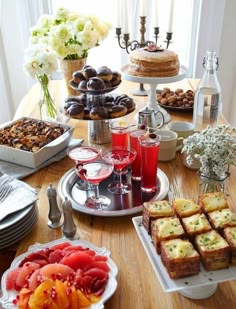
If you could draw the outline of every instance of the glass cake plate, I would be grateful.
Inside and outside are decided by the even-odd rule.
[[[116,265],[110,257],[110,252],[105,248],[100,248],[87,241],[83,240],[75,240],[71,241],[67,239],[61,238],[48,243],[42,244],[37,243],[29,247],[28,251],[16,257],[11,264],[10,268],[3,274],[1,282],[2,296],[0,299],[0,308],[9,309],[14,309],[18,308],[12,302],[16,296],[16,292],[12,290],[10,291],[6,290],[6,280],[7,274],[18,266],[23,259],[31,253],[37,251],[65,242],[69,242],[73,245],[77,246],[81,246],[84,248],[88,248],[96,252],[96,254],[102,255],[107,257],[107,263],[110,269],[109,275],[109,279],[105,290],[102,295],[99,301],[95,304],[93,304],[86,309],[100,309],[104,308],[104,304],[114,293],[117,287],[117,282],[116,278],[118,270]]]
[[[149,260],[158,279],[162,287],[165,292],[173,292],[177,291],[184,296],[193,299],[202,299],[206,298],[210,296],[216,291],[218,283],[222,282],[236,279],[236,266],[231,266],[227,269],[223,269],[214,271],[206,271],[202,265],[200,267],[200,273],[197,275],[187,277],[178,279],[170,279],[167,271],[161,260],[161,257],[157,253],[153,245],[152,239],[148,234],[142,223],[142,216],[132,218],[133,223],[137,233],[144,248]]]

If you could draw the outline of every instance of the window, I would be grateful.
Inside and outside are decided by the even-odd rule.
[[[101,65],[106,65],[114,69],[119,69],[128,62],[128,57],[127,53],[119,48],[115,32],[115,25],[117,17],[116,1],[104,0],[97,1],[97,0],[50,0],[52,12],[55,12],[57,8],[64,7],[86,14],[93,14],[101,18],[110,22],[114,27],[109,36],[98,48],[91,50],[88,61],[90,65],[97,66]],[[188,76],[192,75],[193,68],[194,50],[193,46],[196,41],[196,35],[195,26],[198,19],[199,5],[199,1],[189,0],[174,0],[173,29],[173,40],[169,48],[177,52],[179,56],[181,64],[188,68]],[[154,40],[154,35],[153,24],[155,12],[153,11],[154,5],[154,1],[157,2],[157,7],[160,30],[160,34],[158,40],[158,45],[166,46],[165,39],[169,13],[170,1],[152,0],[148,0],[146,24],[145,40]],[[123,0],[121,7],[126,6],[128,11],[128,26],[131,40],[140,40],[140,27],[139,14],[140,10],[139,5],[140,0]],[[121,12],[121,25],[124,25],[124,14]]]

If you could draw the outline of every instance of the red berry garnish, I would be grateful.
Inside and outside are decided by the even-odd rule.
[[[146,128],[147,127],[143,124],[142,123],[139,127],[140,129],[145,130]]]
[[[156,134],[152,133],[150,133],[149,136],[150,138],[155,139],[156,138]]]
[[[81,167],[78,171],[78,173],[82,175],[86,175],[87,171],[86,169],[82,168]]]
[[[83,167],[83,164],[81,163],[77,163],[76,166],[77,169],[79,169]]]

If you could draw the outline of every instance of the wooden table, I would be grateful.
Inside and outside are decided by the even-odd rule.
[[[116,292],[105,304],[105,308],[136,309],[169,308],[223,308],[235,308],[236,281],[230,281],[219,284],[216,293],[207,299],[199,300],[193,300],[185,298],[177,292],[169,293],[164,292],[156,276],[132,223],[132,216],[118,217],[101,217],[88,215],[74,211],[74,217],[81,239],[86,239],[99,247],[103,246],[111,251],[112,257],[119,270],[117,276],[118,286]],[[46,191],[51,182],[55,187],[63,175],[74,166],[70,158],[66,157],[60,161],[44,168],[31,176],[23,180],[38,190],[38,201],[39,217],[31,233],[24,238],[16,245],[17,255],[27,251],[28,247],[36,242],[45,243],[62,237],[61,229],[51,229],[47,226],[48,216],[48,203]],[[177,153],[176,158],[170,162],[158,164],[170,181],[170,190],[175,197],[197,198],[198,189],[198,178],[195,171],[188,168],[183,165],[181,153]],[[34,86],[21,102],[15,117],[25,116],[38,117],[36,104],[38,95],[36,86]],[[66,95],[63,81],[52,81],[50,87],[57,104],[62,104]],[[70,124],[75,126],[74,137],[83,139],[87,142],[87,121],[70,120]],[[228,198],[231,205],[236,198],[236,170],[232,168],[230,177],[227,183]],[[179,82],[163,86],[169,86],[173,89],[179,88],[188,89],[195,89],[197,83],[193,80],[184,80]],[[130,94],[130,90],[138,87],[138,85],[124,80],[116,92]],[[192,114],[171,112],[171,121],[178,120],[192,121]],[[147,97],[134,97],[137,106],[137,110],[146,105]],[[127,117],[134,123],[135,112]]]

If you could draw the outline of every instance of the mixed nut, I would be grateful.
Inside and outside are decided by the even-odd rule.
[[[174,91],[171,91],[171,89],[167,87],[163,88],[162,92],[158,95],[157,94],[157,99],[158,103],[164,106],[169,107],[174,107],[182,109],[189,108],[193,108],[194,102],[194,92],[190,89],[185,92],[183,89],[179,88]]]

